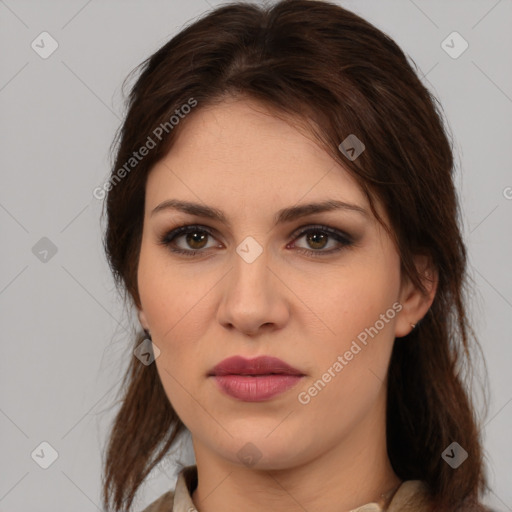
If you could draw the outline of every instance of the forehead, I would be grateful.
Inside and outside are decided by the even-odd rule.
[[[242,201],[246,205],[261,206],[269,202],[288,205],[306,201],[323,200],[327,198],[354,202],[367,206],[366,198],[357,182],[342,165],[331,157],[300,124],[278,116],[261,103],[245,99],[229,101],[195,110],[181,127],[170,151],[151,171],[147,182],[148,194],[155,200],[163,200],[172,192],[173,197],[201,200],[210,203],[214,200],[219,207]]]

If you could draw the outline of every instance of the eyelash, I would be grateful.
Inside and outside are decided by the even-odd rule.
[[[297,249],[299,253],[315,257],[320,257],[338,252],[344,248],[352,246],[354,242],[349,236],[335,229],[321,225],[309,226],[301,231],[297,230],[292,236],[294,241],[311,232],[316,233],[321,233],[329,235],[342,245],[340,247],[326,251],[320,250],[310,250],[302,248]],[[165,246],[174,253],[184,255],[188,257],[192,257],[200,253],[204,253],[206,250],[189,250],[179,249],[171,247],[171,243],[180,236],[192,233],[205,233],[210,237],[214,238],[213,234],[204,226],[198,225],[186,225],[174,229],[164,234],[159,240],[159,244]]]

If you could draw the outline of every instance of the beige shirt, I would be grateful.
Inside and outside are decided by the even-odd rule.
[[[365,504],[349,512],[418,512],[427,511],[429,502],[426,485],[421,480],[409,480],[401,483],[399,487],[385,494],[379,501]],[[197,485],[197,465],[192,465],[182,469],[178,476],[175,491],[168,491],[141,512],[197,512],[191,497]]]

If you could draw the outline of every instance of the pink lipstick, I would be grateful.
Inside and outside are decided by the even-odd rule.
[[[268,356],[262,356],[252,359],[246,359],[240,356],[235,356],[223,360],[212,369],[208,375],[214,378],[221,391],[234,398],[244,401],[252,402],[268,400],[292,388],[304,377],[303,373],[277,358]]]

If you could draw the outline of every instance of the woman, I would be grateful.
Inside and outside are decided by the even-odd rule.
[[[242,3],[219,7],[183,30],[147,60],[132,90],[126,119],[119,134],[116,160],[108,186],[105,247],[116,281],[135,306],[144,333],[137,337],[120,410],[113,425],[105,462],[104,503],[109,510],[129,510],[139,485],[186,431],[190,432],[197,464],[181,469],[176,487],[153,502],[145,512],[242,510],[423,511],[486,510],[478,501],[487,484],[475,411],[460,370],[470,369],[471,328],[466,315],[466,251],[459,229],[451,147],[435,102],[395,43],[370,23],[335,4],[310,0],[284,0],[268,8]]]

